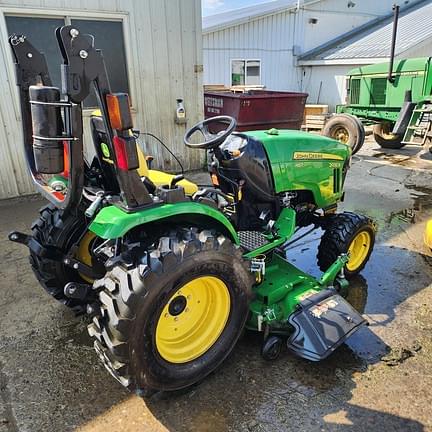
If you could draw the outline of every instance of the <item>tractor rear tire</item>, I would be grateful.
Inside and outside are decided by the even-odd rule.
[[[63,212],[51,204],[48,204],[40,209],[40,217],[31,225],[32,236],[40,243],[45,246],[51,246],[57,248],[63,253],[67,253],[70,248],[81,236],[87,225],[84,216],[80,217],[69,214],[65,216]],[[62,262],[50,260],[39,256],[31,251],[29,259],[33,271],[36,277],[44,289],[57,300],[78,312],[84,312],[86,304],[78,300],[66,297],[64,293],[64,287],[66,283],[73,281],[83,283],[85,282],[76,270],[64,265]]]
[[[173,391],[188,387],[200,381],[218,367],[231,352],[241,334],[249,312],[249,303],[253,278],[239,248],[224,236],[207,230],[199,231],[195,228],[179,228],[156,241],[152,247],[139,246],[135,243],[122,254],[108,271],[105,277],[95,282],[94,287],[99,293],[100,307],[88,329],[97,353],[110,373],[124,386],[143,395],[156,391]]]
[[[335,139],[351,147],[352,153],[353,155],[358,152],[364,143],[365,137],[365,132],[364,127],[360,120],[354,116],[347,114],[339,114],[331,117],[329,121],[325,125],[322,132],[322,135]]]
[[[350,252],[350,259],[344,269],[345,276],[349,279],[361,272],[365,266],[369,258],[374,246],[376,229],[374,224],[370,218],[350,212],[345,212],[329,216],[325,226],[325,232],[321,239],[318,249],[317,259],[319,267],[322,271],[326,271],[341,254]]]
[[[384,122],[373,125],[373,133],[375,141],[383,148],[394,149],[398,149],[403,147],[406,145],[402,143],[403,135],[395,135],[391,133],[391,123],[387,122]]]

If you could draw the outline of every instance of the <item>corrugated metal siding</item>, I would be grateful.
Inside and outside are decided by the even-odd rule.
[[[391,13],[388,18],[365,27],[351,36],[344,37],[318,52],[309,55],[306,53],[302,60],[328,60],[370,58],[384,58],[389,56],[392,37],[393,17]],[[401,12],[398,22],[397,35],[395,51],[396,56],[410,49],[414,48],[426,40],[432,38],[432,0],[425,0],[417,4],[415,3],[407,10]]]
[[[231,85],[231,76],[230,63],[231,59],[261,59],[261,83],[270,89],[286,90],[297,88],[297,77],[293,62],[294,28],[295,13],[283,12],[247,23],[231,27],[224,30],[203,34],[204,74],[204,83]]]
[[[204,152],[186,149],[183,143],[183,136],[186,129],[201,119],[203,114],[202,77],[199,67],[202,63],[201,9],[200,0],[80,0],[72,2],[64,0],[2,0],[0,8],[0,93],[2,97],[0,104],[0,199],[33,192],[33,188],[26,170],[22,149],[17,96],[11,56],[7,43],[7,32],[4,16],[12,8],[19,8],[17,12],[35,15],[58,11],[57,16],[76,16],[85,11],[89,11],[84,15],[89,18],[109,19],[109,14],[119,14],[124,20],[124,28],[131,96],[135,112],[135,125],[142,131],[150,132],[160,137],[183,162],[185,169],[199,168],[203,164]],[[171,156],[156,143],[144,143],[145,150],[155,157],[156,166],[174,170],[178,169]],[[188,118],[188,125],[175,125],[174,118],[177,98],[183,98]],[[91,144],[88,126],[88,122],[84,120],[86,142]]]
[[[234,24],[238,24],[242,22],[249,21],[261,16],[277,13],[280,11],[297,5],[297,0],[274,0],[270,2],[266,2],[237,9],[231,10],[216,14],[203,17],[203,32],[214,31],[220,30],[226,26],[230,26]],[[317,0],[313,0],[305,3],[313,3]]]

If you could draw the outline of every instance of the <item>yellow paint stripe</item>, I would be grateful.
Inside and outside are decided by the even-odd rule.
[[[314,152],[294,152],[293,159],[296,160],[343,160],[345,159],[341,156],[337,155],[328,153]]]

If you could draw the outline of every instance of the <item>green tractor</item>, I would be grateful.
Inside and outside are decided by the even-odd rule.
[[[336,114],[327,122],[323,130],[323,135],[333,138],[351,147],[354,155],[362,146],[365,139],[364,125],[373,125],[373,133],[376,142],[383,148],[398,149],[408,144],[423,145],[432,139],[432,70],[431,57],[421,58],[405,59],[394,61],[399,13],[400,6],[395,4],[393,8],[394,13],[389,62],[356,68],[350,71],[347,77],[347,104],[336,106]]]
[[[432,57],[406,59],[394,61],[394,65],[390,62],[359,67],[350,71],[347,78],[347,88],[348,104],[337,106],[337,114],[331,117],[324,127],[323,134],[350,145],[355,153],[360,149],[364,142],[365,136],[364,125],[373,125],[373,134],[376,141],[382,148],[397,149],[409,144],[423,145],[432,139]]]
[[[211,184],[185,194],[183,175],[165,176],[167,183],[157,184],[140,169],[140,156],[137,150],[137,132],[133,128],[127,93],[111,93],[102,54],[94,48],[92,35],[82,35],[76,27],[64,26],[55,30],[62,57],[62,92],[52,86],[44,56],[21,34],[9,38],[15,61],[21,105],[25,153],[32,178],[37,188],[50,202],[32,228],[32,235],[12,231],[8,238],[28,246],[34,271],[44,287],[65,304],[89,314],[92,319],[88,329],[97,353],[110,373],[127,388],[141,392],[182,389],[200,381],[222,363],[230,353],[245,328],[262,333],[262,356],[270,361],[278,356],[285,341],[290,351],[306,359],[316,361],[324,359],[366,322],[342,297],[349,290],[347,280],[363,269],[372,251],[375,237],[375,225],[369,218],[349,212],[336,213],[338,203],[344,198],[343,186],[350,164],[351,151],[347,146],[328,138],[290,130],[276,130],[235,133],[236,120],[226,116],[207,119],[187,131],[184,140],[188,147],[208,150]],[[286,249],[304,235],[305,227],[324,230],[318,250],[318,264],[323,273],[317,280],[286,261]],[[83,158],[82,102],[92,90],[96,97],[101,112],[91,120],[95,156],[91,162]]]

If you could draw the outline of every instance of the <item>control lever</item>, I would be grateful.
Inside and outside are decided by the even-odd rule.
[[[183,174],[179,174],[179,175],[174,176],[172,180],[171,181],[170,185],[170,189],[174,189],[177,183],[184,179],[184,175]]]
[[[85,211],[85,216],[92,218],[93,216],[100,206],[104,197],[104,192],[102,191],[98,191],[96,195],[97,196],[95,200],[92,203]]]

